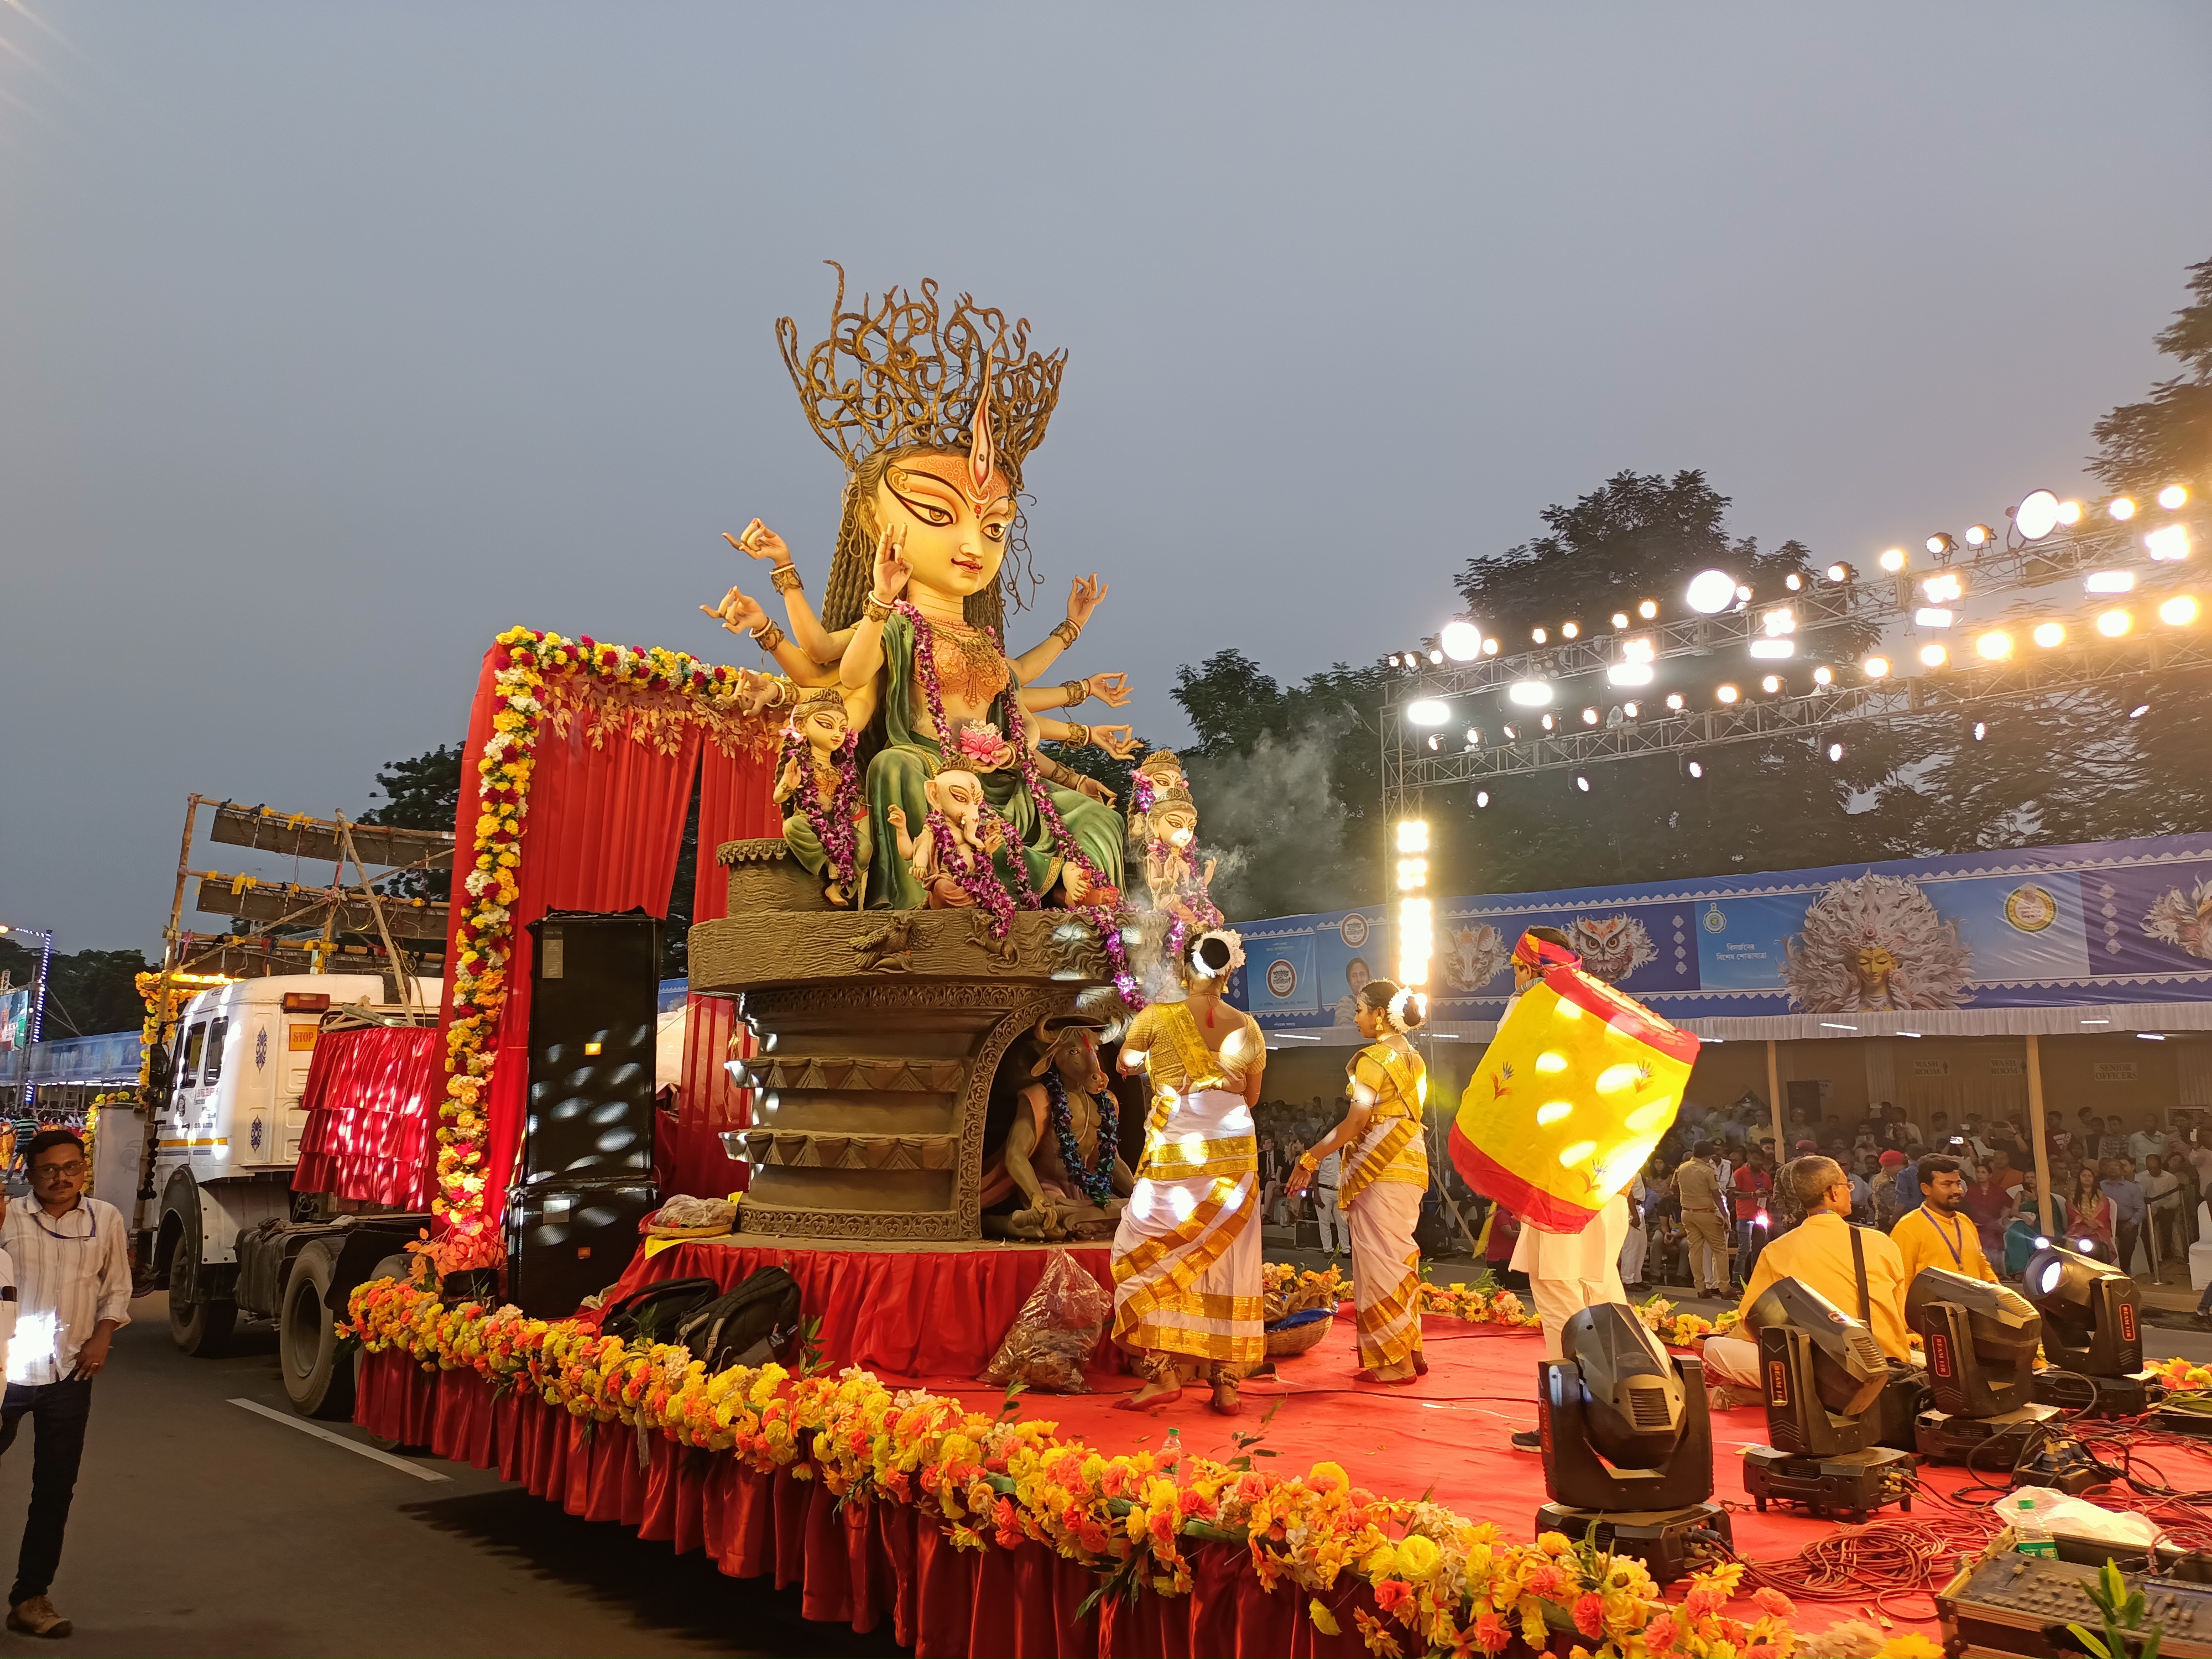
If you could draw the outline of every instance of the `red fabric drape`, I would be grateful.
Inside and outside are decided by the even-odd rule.
[[[721,1131],[743,1127],[750,1122],[750,1091],[736,1086],[726,1067],[733,1031],[739,1036],[744,1054],[751,1052],[731,999],[695,996],[690,998],[678,1127],[670,1161],[669,1189],[700,1196],[721,1196],[746,1188],[750,1167],[728,1158],[720,1139]],[[696,924],[727,916],[727,870],[715,859],[715,849],[729,841],[780,834],[781,817],[772,796],[775,755],[769,750],[724,754],[711,744],[702,748],[693,920]]]
[[[507,996],[498,1024],[495,1060],[488,1100],[484,1171],[489,1203],[499,1204],[511,1177],[526,1117],[532,939],[527,927],[552,909],[613,913],[638,909],[665,917],[702,738],[697,726],[662,721],[651,741],[644,740],[645,717],[610,702],[598,727],[589,714],[574,714],[564,728],[550,717],[540,726],[520,851]],[[496,647],[485,659],[471,714],[465,757],[480,757],[499,708],[493,678],[505,654]],[[465,775],[457,817],[456,923],[463,912],[461,885],[471,869],[477,809],[472,770]],[[457,942],[449,936],[447,962],[458,959]],[[450,1018],[450,975],[441,1030]]]
[[[434,1127],[442,1077],[441,1035],[432,1028],[362,1028],[322,1034],[315,1047],[301,1100],[307,1114],[292,1188],[401,1209],[428,1209],[434,1165]]]

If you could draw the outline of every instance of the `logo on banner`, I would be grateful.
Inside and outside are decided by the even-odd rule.
[[[1355,912],[1346,915],[1341,925],[1341,938],[1347,947],[1357,949],[1365,945],[1370,935],[1370,924],[1363,915]]]
[[[2030,884],[2014,890],[2003,902],[2003,912],[2007,920],[2014,928],[2025,933],[2039,933],[2050,927],[2057,919],[2058,907],[2052,895],[2041,886]]]
[[[1279,1000],[1288,1000],[1296,989],[1297,980],[1295,966],[1287,960],[1279,958],[1269,964],[1266,976],[1266,982],[1270,994]]]
[[[1725,915],[1717,904],[1709,904],[1702,917],[1702,926],[1708,933],[1719,934],[1725,931],[1727,924]]]

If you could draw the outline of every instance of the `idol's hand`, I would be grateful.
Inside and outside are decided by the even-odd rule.
[[[1073,774],[1073,787],[1092,799],[1109,807],[1116,806],[1118,796],[1100,781],[1084,774]]]
[[[1084,682],[1090,696],[1101,702],[1109,708],[1118,708],[1125,705],[1131,697],[1127,673],[1117,671],[1091,675]]]
[[[895,805],[887,808],[885,815],[886,820],[894,829],[903,830],[907,825],[907,818],[902,807]]]
[[[1107,586],[1094,573],[1088,576],[1076,579],[1072,585],[1067,608],[1067,618],[1079,630],[1084,627],[1108,592]]]
[[[744,531],[734,537],[724,532],[724,538],[734,548],[757,560],[769,560],[778,565],[789,564],[793,560],[786,544],[757,517],[750,521]]]
[[[1089,727],[1092,744],[1117,760],[1127,761],[1133,758],[1137,745],[1130,727],[1126,725],[1095,725]]]
[[[702,612],[719,617],[726,630],[735,633],[752,633],[765,626],[769,619],[761,604],[744,596],[738,588],[732,586],[719,606],[701,606]]]
[[[874,568],[874,594],[877,599],[887,602],[899,598],[913,573],[912,567],[902,557],[904,527],[894,525],[886,527],[878,541]]]
[[[787,762],[776,786],[776,794],[786,795],[797,790],[801,781],[801,769],[799,762],[795,757]]]

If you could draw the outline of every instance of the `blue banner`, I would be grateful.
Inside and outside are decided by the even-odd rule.
[[[1431,993],[1436,1016],[1449,1020],[1494,1020],[1512,988],[1510,951],[1525,927],[1548,924],[1569,935],[1589,970],[1672,1018],[2199,1001],[2212,996],[2212,833],[2097,844],[2023,848],[1739,877],[1443,900],[1437,905]],[[1246,1005],[1264,1024],[1282,1027],[1349,1025],[1352,996],[1367,976],[1393,974],[1386,908],[1237,923],[1247,941]]]

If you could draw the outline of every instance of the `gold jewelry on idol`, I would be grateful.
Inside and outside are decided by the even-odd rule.
[[[1091,728],[1087,726],[1074,722],[1067,722],[1067,736],[1061,740],[1074,746],[1088,746],[1092,741]]]
[[[1076,644],[1081,631],[1081,626],[1071,619],[1065,619],[1050,630],[1050,636],[1060,641],[1064,647],[1072,647]]]
[[[751,633],[750,637],[763,652],[771,653],[784,641],[786,636],[778,624],[770,619]]]
[[[896,602],[881,599],[871,590],[863,599],[862,616],[865,620],[879,623],[885,623],[894,611]]]
[[[776,592],[787,593],[799,591],[802,586],[802,578],[793,563],[777,564],[770,572],[770,583]]]
[[[1087,701],[1091,695],[1087,681],[1083,679],[1072,679],[1063,683],[1060,688],[1065,699],[1064,707],[1073,708]]]

